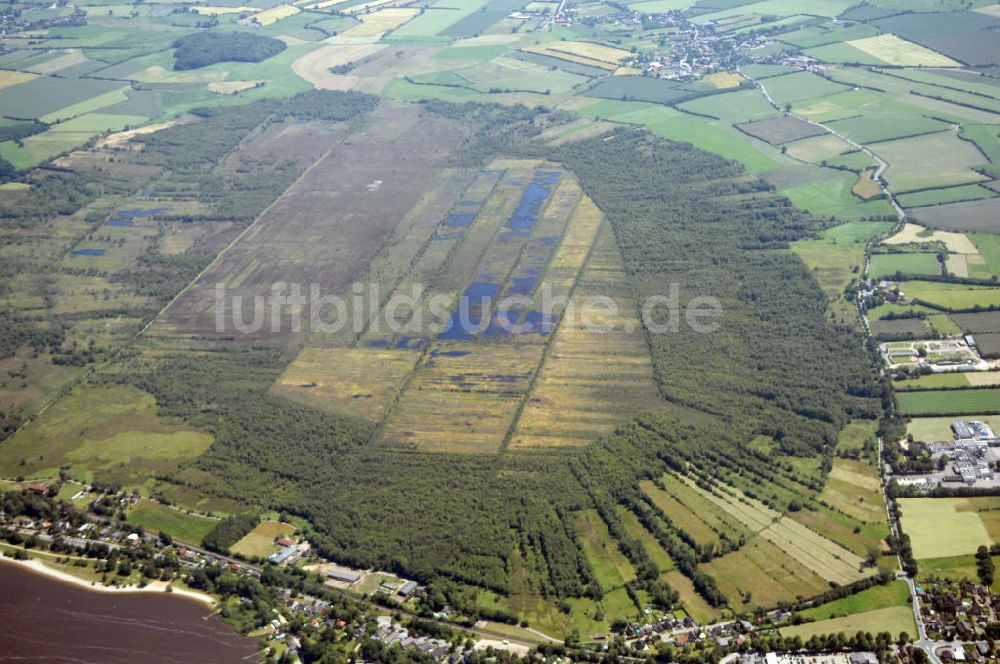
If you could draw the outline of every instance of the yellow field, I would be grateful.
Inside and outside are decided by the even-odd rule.
[[[312,84],[316,89],[341,90],[350,89],[357,82],[358,76],[334,74],[329,69],[352,62],[357,62],[382,50],[386,46],[378,44],[328,44],[310,52],[295,60],[292,65],[293,71],[299,76]]]
[[[270,25],[298,13],[302,10],[292,5],[286,4],[282,4],[259,12],[247,18],[246,22],[255,23],[264,26]]]
[[[960,67],[959,63],[941,54],[891,34],[886,34],[877,36],[845,42],[889,64],[899,66],[919,66]]]
[[[333,412],[353,415],[375,421],[379,421],[403,385],[407,376],[414,368],[421,354],[415,351],[371,348],[307,348],[303,349],[272,388],[276,394]]]
[[[362,21],[361,25],[354,26],[343,32],[341,36],[350,38],[363,37],[373,37],[394,30],[419,14],[420,10],[416,8],[404,8],[393,7],[378,10],[372,13],[359,15],[355,17]]]
[[[588,42],[566,41],[559,41],[547,46],[552,51],[574,55],[593,60],[601,61],[617,65],[632,55],[629,51],[600,44]]]
[[[659,400],[648,350],[628,288],[619,253],[609,228],[605,223],[572,300],[575,316],[562,321],[533,391],[523,412],[511,443],[513,447],[560,447],[586,445],[637,413],[654,406]],[[586,243],[594,234],[591,228],[600,218],[600,211],[587,199],[583,199],[565,235],[575,242]],[[589,332],[581,323],[585,298],[597,295],[612,297],[619,314],[587,316],[592,325],[612,327],[613,331],[606,333]],[[573,251],[572,257],[582,256],[582,251]]]
[[[836,459],[820,497],[824,501],[838,510],[863,522],[883,522],[885,518],[885,508],[876,471],[871,465],[864,462]]]
[[[256,87],[259,81],[221,81],[209,83],[207,87],[209,91],[221,94],[233,94]]]
[[[858,175],[858,179],[851,189],[853,193],[864,200],[869,200],[883,194],[880,185],[871,178],[874,173],[873,169],[867,169]]]
[[[36,76],[38,75],[24,72],[4,70],[0,70],[0,89],[26,82],[38,77]]]
[[[687,485],[741,521],[748,527],[789,555],[817,575],[829,581],[844,585],[865,576],[860,570],[862,558],[765,505],[729,487],[716,486],[716,492],[711,493],[699,487],[688,478],[684,478]]]
[[[782,636],[789,638],[797,636],[805,640],[814,635],[837,634],[854,634],[859,631],[871,633],[888,632],[894,637],[904,631],[912,637],[916,633],[913,612],[909,606],[895,606],[858,613],[842,617],[781,628],[780,632]]]
[[[246,12],[251,13],[259,11],[256,8],[243,6],[237,7],[209,6],[204,6],[192,5],[191,10],[201,15],[214,16],[238,13]]]
[[[614,64],[582,56],[576,55],[563,51],[555,50],[547,46],[533,46],[521,49],[526,52],[535,53],[565,60],[567,61],[605,69],[610,71],[617,69],[616,63]]]
[[[725,555],[699,567],[712,576],[735,610],[742,611],[753,606],[773,606],[783,601],[794,601],[797,596],[812,596],[823,592],[830,587],[825,580],[776,546],[761,537],[754,537],[737,551]],[[742,598],[749,593],[749,601],[744,602]]]
[[[985,502],[991,499],[933,498],[906,498],[899,501],[902,516],[901,523],[904,532],[910,536],[914,555],[917,559],[950,557],[975,553],[978,546],[990,546],[994,541],[977,509],[977,502]],[[992,503],[986,503],[984,507],[992,507]]]
[[[413,445],[422,450],[473,453],[495,453],[500,447],[527,389],[530,380],[541,358],[543,347],[533,344],[518,345],[508,344],[450,343],[429,353],[427,360],[419,369],[388,420],[383,440],[390,444]]]
[[[965,234],[938,230],[931,231],[917,224],[907,223],[898,233],[884,240],[883,244],[892,245],[935,242],[939,242],[945,245],[949,252],[960,254],[980,254],[977,248]]]
[[[740,74],[725,72],[718,72],[705,77],[718,89],[726,89],[738,87],[744,79]]]
[[[235,554],[250,558],[254,557],[263,558],[278,550],[275,540],[281,537],[291,536],[295,531],[295,527],[290,524],[273,521],[262,521],[249,533],[229,548]]]

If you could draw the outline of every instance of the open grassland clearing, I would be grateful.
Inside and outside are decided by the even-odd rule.
[[[869,550],[884,551],[886,547],[885,539],[889,534],[888,525],[884,522],[864,523],[838,511],[819,505],[814,509],[804,509],[790,514],[791,518],[836,543],[855,554],[863,557],[868,554]]]
[[[840,511],[863,522],[885,522],[885,504],[880,485],[877,469],[865,461],[855,461],[839,458],[834,460],[833,465],[819,499],[829,504]]]
[[[617,543],[610,534],[606,525],[595,509],[576,513],[574,521],[575,528],[586,557],[602,590],[606,593],[622,586],[636,577],[634,568],[621,551]]]
[[[635,513],[618,504],[615,510],[617,515],[621,520],[624,527],[630,536],[640,542],[652,561],[662,573],[674,569],[674,563],[659,541],[639,520]]]
[[[990,546],[995,540],[987,528],[978,509],[984,507],[994,511],[998,508],[995,499],[957,498],[904,498],[899,501],[902,517],[901,526],[910,537],[914,555],[918,559],[951,557],[975,553],[979,546]]]
[[[659,509],[670,521],[675,527],[690,536],[697,544],[705,546],[718,543],[719,535],[712,527],[699,516],[697,504],[692,508],[685,505],[670,493],[661,489],[654,483],[647,480],[641,484],[642,491],[655,507]]]
[[[733,608],[738,611],[750,610],[754,607],[774,607],[780,602],[790,602],[799,597],[808,597],[824,592],[829,586],[827,581],[767,540],[758,536],[751,539],[740,549],[702,565],[698,568],[713,577]]]
[[[196,545],[200,545],[203,539],[217,524],[218,520],[187,512],[152,501],[143,499],[138,505],[127,512],[127,522],[134,526],[142,526],[149,532],[164,532],[179,541]]]
[[[924,47],[891,34],[884,34],[878,36],[848,41],[846,43],[891,65],[906,67],[960,67],[959,63],[946,56],[942,55]]]
[[[295,525],[275,521],[263,520],[252,530],[230,547],[230,553],[248,558],[265,558],[279,549],[275,542],[278,538],[289,537],[295,532]]]
[[[800,240],[791,244],[791,248],[803,261],[813,274],[826,295],[833,300],[837,299],[854,277],[856,271],[864,262],[864,241],[842,241],[837,238],[825,238],[813,240]]]
[[[133,387],[89,385],[73,391],[49,408],[44,419],[32,422],[16,435],[4,442],[4,454],[0,466],[1,475],[55,476],[61,467],[68,466],[69,476],[88,482],[96,479],[121,482],[127,485],[144,481],[152,474],[174,468],[178,462],[194,458],[206,450],[213,437],[188,426],[160,419],[152,396]]]
[[[854,634],[859,631],[873,633],[888,632],[897,638],[902,631],[912,636],[917,633],[912,609],[909,605],[883,608],[854,614],[847,616],[780,628],[781,635],[787,638],[799,637],[805,641],[814,635],[841,634]]]
[[[909,607],[909,586],[904,580],[897,580],[885,585],[878,585],[847,597],[831,601],[799,612],[802,617],[814,620],[825,620],[891,607]]]
[[[677,570],[672,570],[662,576],[663,580],[673,589],[677,591],[686,612],[699,624],[709,624],[715,621],[720,615],[720,611],[707,603],[694,587],[690,579]]]
[[[892,222],[848,222],[825,229],[819,233],[821,237],[841,243],[863,243],[868,240],[885,234],[893,228]]]
[[[331,411],[365,418],[376,422],[380,420],[399,392],[420,358],[417,351],[379,348],[328,348],[306,347],[273,386],[273,392],[302,403]]]

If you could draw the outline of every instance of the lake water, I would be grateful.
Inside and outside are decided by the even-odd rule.
[[[42,662],[58,664],[100,664],[135,663],[152,664],[211,663],[215,664],[255,662],[256,642],[239,634],[215,614],[206,619],[211,609],[191,600],[164,594],[117,594],[97,592],[59,582],[8,562],[0,561],[0,662]]]

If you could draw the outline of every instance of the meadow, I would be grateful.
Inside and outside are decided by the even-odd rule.
[[[974,553],[979,546],[989,546],[995,541],[976,508],[985,501],[991,506],[995,504],[993,499],[953,498],[907,498],[899,500],[902,517],[902,527],[910,537],[914,555],[919,560],[923,559],[951,557]],[[949,533],[945,539],[939,535],[943,532]]]
[[[848,616],[806,623],[790,627],[781,628],[780,633],[786,637],[799,637],[806,640],[815,635],[838,634],[836,633],[854,634],[859,631],[875,633],[888,632],[897,638],[903,632],[911,636],[917,633],[912,609],[908,605],[878,609],[854,614]]]
[[[906,581],[898,580],[885,585],[878,585],[847,597],[831,601],[799,612],[802,617],[817,620],[831,619],[885,608],[901,606],[909,608],[909,589]]]
[[[90,385],[75,390],[51,408],[47,419],[30,424],[4,444],[4,454],[0,464],[0,474],[11,477],[17,475],[36,477],[57,475],[60,467],[65,467],[70,476],[88,482],[98,480],[135,486],[143,484],[155,472],[167,471],[182,461],[195,458],[204,452],[212,442],[212,436],[188,426],[159,418],[153,396],[131,387]]]
[[[248,533],[234,544],[229,547],[230,552],[248,559],[258,558],[262,559],[277,551],[278,547],[275,543],[276,539],[293,535],[296,528],[290,524],[275,521],[263,520]]]
[[[935,254],[931,253],[878,253],[871,256],[870,272],[871,278],[878,279],[893,276],[897,274],[906,275],[941,275],[942,267]]]
[[[166,533],[178,541],[200,546],[203,538],[215,527],[219,521],[195,514],[187,513],[179,509],[143,499],[136,507],[129,510],[127,514],[127,522],[132,525],[144,527],[150,533],[159,532]]]
[[[967,285],[959,283],[944,283],[913,280],[904,282],[901,287],[909,299],[918,303],[925,303],[947,311],[964,312],[980,307],[1000,306],[1000,289],[985,286]]]

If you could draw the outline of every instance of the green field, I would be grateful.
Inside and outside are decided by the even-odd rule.
[[[987,161],[975,147],[966,141],[962,141],[953,132],[942,132],[931,135],[881,142],[875,152],[889,164],[885,176],[891,187],[897,193],[957,185],[984,180],[984,176],[976,171],[975,167],[984,165]],[[935,154],[935,160],[929,161],[924,157],[928,154]]]
[[[863,242],[889,232],[894,225],[890,222],[848,222],[823,230],[820,234],[823,238],[833,240],[839,243],[844,242],[852,243]]]
[[[295,527],[290,524],[273,521],[262,521],[255,528],[229,548],[231,553],[248,558],[264,558],[278,550],[275,540],[281,537],[289,537],[294,533]]]
[[[166,532],[178,541],[196,545],[200,545],[203,538],[217,525],[217,520],[207,518],[199,515],[186,513],[177,509],[143,499],[139,505],[128,512],[127,520],[129,524],[142,526],[149,532]]]
[[[922,254],[914,253],[912,254],[875,254],[871,256],[870,274],[872,278],[877,279],[893,276],[899,273],[905,275],[940,275],[942,267],[935,254],[931,253]]]
[[[588,561],[593,569],[595,577],[605,592],[618,588],[635,578],[635,570],[619,549],[617,544],[608,531],[607,527],[596,511],[588,510],[577,515],[575,522],[582,546]]]
[[[939,415],[943,414],[972,415],[979,413],[985,413],[996,414],[1000,409],[1000,389],[989,389],[980,389],[916,392],[899,394],[897,398],[901,412],[910,415]]]
[[[780,629],[781,634],[786,637],[799,637],[807,641],[811,636],[841,633],[854,634],[859,631],[873,633],[888,632],[897,638],[901,632],[905,632],[912,637],[917,633],[912,608],[899,606],[873,610],[838,618],[823,620]]]
[[[987,287],[971,286],[955,283],[946,283],[919,281],[906,281],[901,287],[909,299],[923,302],[953,311],[967,311],[979,307],[1000,306],[1000,289]]]
[[[893,581],[886,585],[875,586],[844,598],[825,603],[799,612],[802,617],[818,621],[836,618],[880,609],[900,606],[909,607],[909,589],[906,581]]]
[[[775,102],[781,106],[805,100],[810,100],[846,91],[846,87],[823,78],[809,72],[799,72],[767,79],[765,85]]]
[[[43,421],[34,422],[4,443],[4,453],[0,461],[0,473],[9,477],[17,475],[48,476],[56,475],[60,466],[68,466],[70,474],[86,481],[100,479],[139,483],[145,482],[154,471],[172,468],[180,461],[196,457],[207,449],[212,439],[210,435],[157,418],[153,397],[131,386],[90,386],[73,392],[50,409],[52,413]]]
[[[910,537],[916,559],[950,557],[974,553],[979,546],[990,546],[994,541],[979,514],[974,508],[974,500],[993,500],[988,499],[935,498],[908,498],[899,500],[902,517],[902,528]]]
[[[916,207],[980,199],[994,197],[996,193],[984,187],[974,184],[940,189],[932,189],[899,196],[898,201],[902,207]]]

